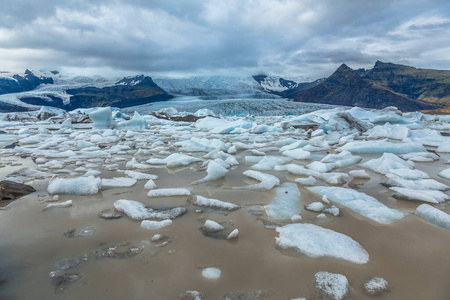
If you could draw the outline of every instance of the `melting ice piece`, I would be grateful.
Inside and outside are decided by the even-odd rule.
[[[450,230],[450,215],[430,205],[426,204],[421,204],[414,212],[414,214],[420,217],[437,226]]]
[[[422,144],[418,143],[394,143],[386,141],[356,141],[354,142],[350,142],[339,148],[340,151],[347,150],[353,153],[393,153],[400,154],[414,152],[426,152],[426,150]]]
[[[380,158],[371,160],[359,165],[362,167],[373,171],[379,173],[383,174],[387,174],[392,169],[413,169],[414,163],[405,161],[394,154],[390,153],[384,153]]]
[[[183,188],[169,188],[165,189],[158,189],[150,190],[147,195],[150,197],[154,197],[173,196],[187,196],[191,195],[191,191],[189,189]]]
[[[134,179],[139,180],[148,180],[152,179],[155,180],[159,177],[157,175],[149,174],[135,171],[127,170],[126,169],[125,174],[128,176]]]
[[[132,178],[120,177],[119,178],[107,179],[102,179],[102,188],[110,188],[127,187],[131,187],[136,184],[137,180]]]
[[[432,203],[438,203],[443,202],[450,199],[450,197],[445,193],[441,191],[435,190],[418,190],[410,188],[396,187],[390,187],[389,189],[395,191],[394,197],[408,200],[413,201],[422,201]]]
[[[179,167],[188,166],[196,162],[202,161],[201,160],[201,159],[186,155],[177,153],[174,153],[163,159],[152,158],[146,161],[150,164],[161,165],[167,165],[167,167],[171,168],[175,168]]]
[[[238,237],[239,233],[239,231],[237,228],[233,230],[226,238],[228,240],[233,239],[237,237]]]
[[[258,170],[273,170],[276,165],[282,165],[290,161],[292,161],[292,158],[288,157],[274,156],[256,156],[258,161],[258,163],[252,166],[251,165],[251,169]],[[246,161],[249,161],[249,156],[245,157]]]
[[[313,258],[319,258],[326,257],[344,260],[347,261],[358,264],[364,264],[368,262],[369,256],[367,252],[362,248],[360,244],[348,236],[313,224],[289,224],[276,229],[280,236],[276,238],[276,244],[285,250],[291,248],[299,252]]]
[[[135,111],[133,116],[131,120],[127,121],[123,121],[117,124],[115,128],[123,130],[142,131],[149,128],[148,127],[147,123],[143,117],[136,111]]]
[[[280,184],[280,180],[275,176],[257,171],[252,170],[248,170],[243,172],[243,174],[247,176],[257,180],[261,182],[259,183],[241,187],[235,187],[232,189],[237,189],[258,190],[269,190],[273,188],[275,186]]]
[[[333,273],[321,271],[315,274],[315,281],[316,287],[320,292],[322,294],[328,298],[332,300],[340,300],[344,298],[348,292],[349,283],[347,279],[344,275],[340,274]]]
[[[47,205],[44,209],[44,211],[51,208],[64,208],[72,206],[72,200],[66,200],[68,201],[57,203],[52,203]]]
[[[202,276],[208,279],[216,279],[220,278],[221,274],[221,270],[217,268],[214,268],[210,267],[202,270]]]
[[[388,224],[397,219],[400,219],[406,216],[406,213],[390,208],[385,205],[374,198],[362,193],[349,188],[318,186],[314,187],[307,187],[308,190],[321,196],[326,195],[329,200],[336,202],[348,208],[365,217],[382,224]]]
[[[115,201],[114,206],[117,211],[125,213],[129,217],[134,220],[154,219],[159,220],[174,219],[186,213],[186,208],[182,207],[176,207],[165,209],[160,210],[156,210],[151,208],[147,208],[143,203],[137,201],[122,199]]]
[[[241,207],[237,205],[229,202],[226,202],[214,199],[210,199],[199,195],[197,195],[197,198],[193,205],[204,207],[218,208],[219,209],[232,211],[237,209]]]
[[[152,179],[149,179],[145,185],[144,186],[145,189],[153,189],[157,188],[157,186]]]
[[[98,193],[101,187],[102,179],[91,176],[87,177],[65,178],[59,178],[55,177],[50,180],[47,190],[49,194],[59,194],[82,195],[94,195]]]
[[[365,294],[372,296],[381,294],[383,292],[387,291],[389,286],[388,282],[383,278],[381,277],[373,277],[367,282],[363,285],[363,289]]]
[[[354,178],[359,179],[369,179],[371,178],[369,174],[364,170],[353,170],[348,173]]]
[[[324,204],[321,202],[314,202],[307,205],[305,205],[305,209],[311,211],[318,212],[322,212],[325,208]]]
[[[201,228],[202,231],[205,232],[210,233],[214,233],[219,231],[224,230],[224,227],[218,223],[214,221],[210,220],[206,220],[204,224]]]
[[[448,169],[446,169],[442,171],[438,174],[439,176],[444,178],[446,179],[450,179],[450,168]]]
[[[141,223],[140,227],[147,230],[157,230],[171,225],[172,224],[172,220],[153,221],[149,220],[143,220]]]
[[[205,182],[217,180],[225,176],[225,175],[228,171],[227,169],[218,163],[214,161],[209,161],[208,166],[206,172],[207,172],[207,176],[199,180],[192,182],[192,184],[200,184]]]
[[[300,212],[299,202],[300,198],[300,191],[295,183],[284,183],[280,187],[275,188],[275,196],[271,203],[265,206],[264,206],[266,213],[270,218],[278,220],[289,219],[293,216],[299,214]]]

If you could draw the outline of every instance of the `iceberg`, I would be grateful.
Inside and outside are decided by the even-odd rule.
[[[112,111],[110,107],[105,107],[107,108],[99,108],[89,114],[90,119],[93,121],[93,128],[96,129],[107,129],[114,128],[115,124],[115,122],[112,116]]]

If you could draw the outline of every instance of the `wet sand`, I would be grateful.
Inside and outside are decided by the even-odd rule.
[[[38,199],[48,198],[45,184],[36,187],[36,192],[10,204],[11,209],[0,211],[0,279],[5,281],[0,287],[0,299],[175,299],[186,290],[198,290],[208,299],[221,299],[226,293],[262,290],[267,292],[267,299],[286,299],[298,297],[320,299],[313,282],[315,273],[319,271],[335,272],[347,276],[351,286],[347,299],[372,299],[363,293],[362,285],[373,276],[381,276],[390,283],[390,290],[376,299],[448,299],[450,294],[450,255],[450,235],[448,231],[429,224],[413,215],[384,226],[368,220],[345,208],[341,207],[341,216],[331,217],[325,222],[316,220],[317,213],[304,210],[302,206],[321,199],[300,186],[303,222],[312,223],[346,234],[361,244],[371,256],[367,264],[359,265],[327,258],[313,259],[294,252],[278,249],[275,244],[276,231],[265,227],[263,220],[245,210],[244,206],[268,204],[274,195],[273,191],[264,192],[229,189],[256,182],[241,174],[250,166],[242,163],[228,174],[225,179],[202,185],[191,186],[191,182],[204,176],[204,172],[196,172],[188,168],[177,170],[153,169],[148,172],[158,175],[157,188],[191,187],[194,194],[236,203],[243,207],[239,210],[225,213],[215,210],[196,207],[190,203],[194,196],[152,198],[146,197],[145,181],[141,181],[132,188],[108,189],[95,196],[78,196],[60,195],[61,200],[73,199],[74,205],[69,208],[59,208],[42,211],[46,204]],[[154,232],[141,229],[138,221],[130,220],[125,216],[117,220],[107,220],[97,217],[100,211],[113,208],[113,203],[119,199],[135,200],[156,207],[186,206],[188,214],[173,220],[173,225]],[[88,261],[69,271],[81,278],[70,284],[61,292],[55,292],[55,286],[48,274],[55,269],[54,264],[62,259],[79,257],[89,252],[124,243],[145,247],[142,253],[127,259],[102,258]],[[379,183],[383,176],[370,172],[373,179],[359,182],[358,189],[395,208],[410,212],[422,203],[393,199],[390,192]],[[206,219],[212,219],[225,227],[225,231],[216,238],[204,236],[199,229]],[[63,233],[70,228],[82,229],[90,226],[96,230],[95,235],[66,238]],[[415,166],[428,172],[432,178],[445,182],[436,176],[437,171],[446,167],[439,163],[419,164]],[[222,276],[217,280],[209,280],[202,277],[201,272],[204,267],[216,267],[222,269]],[[149,239],[156,233],[166,235],[171,241],[167,246],[159,247]],[[238,240],[229,241],[222,239],[236,227],[240,232]],[[283,172],[270,172],[285,182],[296,177]],[[21,166],[8,166],[0,170],[3,179],[6,174]],[[7,158],[32,167],[31,159]],[[102,177],[107,178],[114,174],[104,170]],[[374,157],[366,154],[364,160]],[[195,213],[198,208],[203,213]]]

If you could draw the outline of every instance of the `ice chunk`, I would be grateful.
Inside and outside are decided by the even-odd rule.
[[[426,150],[422,144],[413,142],[409,143],[394,143],[386,141],[354,141],[346,144],[338,149],[340,151],[346,150],[352,153],[394,153],[399,154],[415,152],[426,152]]]
[[[330,184],[334,185],[339,184],[344,184],[350,181],[351,177],[348,174],[335,172],[331,173],[322,173],[311,170],[299,165],[293,164],[289,164],[281,167],[285,167],[286,170],[293,174],[297,175],[301,175],[312,176],[323,180]],[[284,169],[278,167],[274,169],[280,171]]]
[[[271,132],[280,132],[283,130],[279,127],[278,127],[267,125],[254,125],[250,130],[251,133],[262,134],[260,133]]]
[[[177,153],[174,153],[164,159],[160,159],[154,158],[147,160],[147,163],[151,164],[160,165],[167,165],[167,167],[171,168],[175,168],[179,167],[188,166],[196,162],[202,161],[201,159],[186,155]]]
[[[72,120],[73,119],[69,118],[65,120],[61,125],[61,129],[66,128],[73,129]]]
[[[156,175],[154,175],[140,172],[128,170],[126,170],[125,173],[128,176],[134,179],[139,180],[148,180],[152,179],[155,180],[159,177]]]
[[[117,211],[124,213],[130,218],[134,220],[141,220],[148,219],[161,220],[174,219],[184,214],[187,210],[182,207],[177,207],[166,209],[161,210],[157,210],[150,208],[146,207],[143,203],[137,201],[122,199],[115,201],[114,206]]]
[[[421,204],[414,212],[414,214],[418,216],[439,227],[441,227],[450,230],[450,215],[430,205],[426,204]]]
[[[140,225],[141,228],[148,230],[156,230],[172,225],[172,220],[153,221],[149,220],[143,220]]]
[[[259,160],[258,163],[250,167],[253,169],[262,171],[263,170],[273,170],[275,166],[280,165],[282,165],[292,160],[293,159],[289,157],[269,156],[265,156],[261,157],[257,156],[258,160]],[[246,156],[245,158],[247,162],[249,157],[250,156]]]
[[[120,178],[106,179],[102,179],[102,188],[112,188],[127,187],[131,187],[135,185],[137,181],[136,179],[123,177],[118,177]]]
[[[297,182],[303,185],[308,185],[310,186],[315,184],[316,183],[316,179],[314,177],[310,176],[307,178],[299,178],[295,179],[295,182]]]
[[[102,184],[102,180],[93,176],[87,177],[63,178],[53,177],[49,182],[47,190],[49,194],[63,194],[78,195],[82,196],[87,195],[94,195],[98,193],[100,189]]]
[[[381,277],[373,277],[367,282],[363,285],[363,289],[365,294],[372,296],[381,294],[383,292],[387,291],[389,286],[388,282],[383,278]]]
[[[359,179],[369,179],[371,178],[369,174],[364,170],[353,170],[348,173],[354,178]]]
[[[258,190],[269,190],[273,188],[275,186],[280,184],[280,180],[275,176],[257,171],[252,170],[248,170],[243,172],[243,174],[247,176],[257,180],[261,183],[249,185],[241,187],[235,187],[232,189],[237,189]]]
[[[107,108],[98,108],[94,111],[89,114],[90,119],[93,121],[93,128],[98,129],[103,129],[114,128],[115,124],[115,122],[112,116],[112,112],[110,107],[105,107]]]
[[[200,184],[205,182],[217,180],[225,176],[225,175],[228,171],[226,168],[214,161],[210,161],[207,168],[206,173],[207,171],[207,176],[199,180],[193,182],[192,184]]]
[[[237,205],[229,202],[226,202],[215,199],[211,199],[201,196],[197,195],[197,199],[196,200],[193,204],[197,206],[206,207],[208,207],[220,209],[231,211],[232,211],[237,209],[241,207]]]
[[[390,173],[386,175],[389,179],[383,183],[384,185],[391,186],[395,186],[415,190],[441,190],[443,191],[448,189],[448,186],[437,181],[433,179],[415,179],[411,180],[402,178],[397,175]]]
[[[402,158],[406,160],[410,160],[416,162],[431,162],[439,160],[439,156],[434,153],[426,152],[412,152],[414,153],[410,153],[401,155],[401,159]]]
[[[392,125],[388,123],[387,123],[382,126],[378,125],[364,133],[368,136],[370,137],[383,138],[389,138],[393,139],[402,140],[410,136],[411,132],[409,128],[403,125]]]
[[[195,124],[195,127],[199,129],[203,129],[210,130],[219,127],[223,126],[228,123],[228,121],[224,119],[220,119],[213,117],[205,117],[205,118],[197,120]]]
[[[221,274],[221,270],[217,268],[214,268],[210,267],[202,270],[202,276],[208,279],[216,279],[220,278]]]
[[[438,203],[443,202],[450,199],[450,198],[446,193],[436,190],[418,190],[410,188],[396,187],[390,187],[391,190],[395,191],[394,197],[408,200],[413,201],[422,201],[432,203]]]
[[[226,238],[228,240],[232,239],[237,238],[239,234],[239,230],[237,228],[233,230]]]
[[[311,159],[311,153],[308,151],[304,150],[301,148],[296,148],[298,149],[288,150],[287,150],[281,153],[284,155],[290,157],[294,159],[301,160],[306,160]]]
[[[332,273],[322,271],[315,274],[315,281],[316,287],[320,292],[322,294],[328,298],[332,300],[341,300],[347,295],[348,291],[349,284],[347,279],[344,275],[340,274]]]
[[[223,230],[224,230],[224,227],[216,222],[211,220],[206,220],[203,226],[204,230],[211,233],[216,232]]]
[[[364,264],[368,262],[369,256],[367,252],[362,248],[360,244],[349,237],[343,234],[311,224],[289,224],[275,229],[279,233],[279,237],[276,237],[276,244],[284,249],[288,249],[292,248],[298,252],[314,258],[328,257],[347,261],[358,264]]]
[[[444,141],[440,144],[436,150],[436,152],[446,153],[450,153],[450,140],[446,140]]]
[[[189,189],[183,188],[169,188],[165,189],[158,189],[150,190],[147,195],[150,197],[155,197],[174,196],[187,196],[191,195],[191,191]]]
[[[300,212],[299,202],[300,198],[300,192],[296,184],[292,183],[284,183],[275,189],[275,196],[269,205],[264,206],[266,213],[270,218],[279,220],[286,219],[290,219],[294,215],[298,215]]]
[[[147,189],[156,189],[157,187],[157,186],[152,179],[149,179],[145,185],[144,188]]]
[[[339,168],[346,167],[359,163],[362,159],[361,157],[352,155],[349,151],[343,151],[338,154],[329,154],[320,161],[323,163],[333,163],[335,167]]]
[[[146,170],[154,168],[155,167],[146,164],[137,162],[138,161],[134,158],[132,158],[132,160],[126,163],[126,167],[129,168],[139,169],[142,170]]]
[[[210,152],[214,150],[218,150],[227,151],[229,147],[224,143],[220,140],[216,139],[206,139],[193,137],[189,140],[182,141],[174,144],[176,146],[181,146],[179,150],[179,151],[184,152]]]
[[[373,171],[378,173],[385,174],[389,173],[390,170],[395,169],[413,169],[414,163],[405,161],[394,154],[390,153],[384,153],[380,158],[371,160],[359,165],[362,167]]]
[[[334,169],[334,164],[330,163],[325,163],[317,161],[315,161],[307,165],[307,168],[313,171],[320,173],[324,173],[329,172]]]
[[[236,120],[238,121],[232,121],[216,127],[210,130],[210,133],[221,134],[228,134],[233,132],[234,130],[239,129],[249,130],[252,126],[252,123],[241,120]]]
[[[319,212],[323,211],[325,208],[324,204],[320,202],[314,202],[307,205],[305,205],[305,209],[310,211]]]
[[[203,294],[197,291],[187,291],[177,297],[181,299],[182,300],[204,300],[204,298]]]
[[[450,168],[448,169],[446,169],[440,172],[438,175],[446,179],[450,179]]]
[[[426,179],[430,177],[428,174],[424,172],[419,170],[401,169],[391,169],[387,175],[392,176],[392,175],[403,178],[403,179],[412,180]]]
[[[143,131],[143,130],[148,129],[148,125],[144,118],[136,111],[135,111],[133,116],[131,120],[127,121],[123,121],[117,124],[115,128],[122,130]]]
[[[308,190],[321,196],[326,195],[327,198],[348,208],[363,216],[379,223],[388,224],[397,219],[400,219],[406,216],[406,213],[390,208],[386,206],[374,198],[362,193],[349,188],[319,186],[318,186],[316,187],[307,187]]]
[[[67,200],[67,201],[56,203],[52,203],[47,205],[44,209],[45,210],[52,208],[66,208],[72,206],[72,200]]]

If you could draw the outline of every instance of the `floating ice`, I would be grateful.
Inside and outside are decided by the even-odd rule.
[[[221,119],[213,117],[205,117],[205,118],[197,120],[195,124],[195,127],[199,129],[203,129],[210,130],[215,128],[220,127],[228,123],[228,121],[224,119]]]
[[[359,179],[369,179],[371,178],[369,174],[364,170],[353,170],[348,173],[354,178]]]
[[[228,202],[221,201],[216,199],[211,199],[201,196],[197,195],[196,200],[193,204],[197,206],[206,207],[208,207],[220,209],[231,211],[240,208],[238,205]]]
[[[450,153],[450,140],[448,139],[444,141],[437,147],[436,152],[446,153]]]
[[[292,183],[284,183],[275,189],[275,196],[269,205],[264,206],[266,213],[270,218],[279,220],[286,219],[290,219],[294,215],[298,215],[300,212],[299,202],[300,198],[300,192],[296,184]]]
[[[72,119],[70,118],[66,119],[61,125],[61,129],[66,128],[72,129],[73,127],[72,123]]]
[[[413,142],[409,143],[394,143],[386,141],[356,141],[354,142],[350,142],[346,144],[338,149],[340,151],[346,150],[352,153],[394,153],[399,154],[415,152],[426,152],[426,150],[422,144]]]
[[[131,120],[127,121],[123,121],[117,124],[116,127],[118,129],[123,130],[142,131],[149,128],[148,127],[147,123],[145,120],[136,110]]]
[[[322,294],[328,298],[332,300],[341,300],[347,295],[348,291],[349,283],[347,279],[344,275],[340,274],[332,273],[322,271],[315,274],[315,281],[316,287],[320,292]]]
[[[407,162],[400,158],[396,155],[391,153],[384,153],[380,158],[371,160],[359,165],[362,167],[373,171],[378,173],[385,174],[389,173],[390,170],[395,169],[413,169],[414,163],[410,162]]]
[[[287,150],[281,153],[284,155],[290,157],[297,160],[307,160],[312,159],[311,154],[311,152],[304,150],[301,148],[296,148],[298,149],[288,150]]]
[[[230,148],[228,146],[220,140],[216,139],[206,139],[193,137],[189,140],[182,141],[174,144],[176,146],[181,146],[179,150],[179,151],[184,152],[209,152],[215,150],[219,150],[226,151]]]
[[[140,225],[141,228],[148,230],[156,230],[172,225],[172,220],[153,221],[149,220],[143,220]]]
[[[112,188],[127,187],[131,187],[135,185],[137,181],[136,179],[123,177],[118,177],[120,178],[106,179],[102,179],[102,188]]]
[[[90,119],[93,121],[93,128],[98,129],[103,129],[114,128],[115,124],[115,122],[112,116],[112,112],[110,107],[105,107],[107,108],[99,108],[89,114]]]
[[[232,189],[237,189],[258,190],[269,190],[273,188],[275,186],[280,184],[280,180],[275,176],[257,171],[252,170],[248,170],[243,172],[243,174],[247,176],[257,180],[261,182],[259,183],[245,186],[241,187],[235,187]]]
[[[147,195],[150,197],[155,197],[174,196],[187,196],[191,195],[191,191],[189,189],[183,188],[169,188],[165,189],[158,189],[150,190]]]
[[[160,159],[154,158],[147,160],[147,163],[151,164],[160,165],[167,165],[167,167],[171,168],[175,168],[179,167],[188,166],[196,162],[202,161],[201,159],[186,155],[177,153],[174,153],[164,159]]]
[[[145,185],[144,186],[145,189],[156,189],[157,187],[157,186],[152,179],[149,179]]]
[[[205,182],[217,180],[225,176],[225,175],[228,171],[226,168],[214,161],[209,161],[208,166],[206,172],[207,172],[207,176],[199,180],[193,182],[192,184],[198,184],[205,183]]]
[[[435,190],[417,190],[414,188],[392,187],[389,188],[395,192],[394,197],[408,200],[413,201],[422,201],[432,203],[438,203],[443,202],[450,199],[450,197],[445,193],[441,191]]]
[[[404,154],[400,156],[402,158],[406,160],[410,160],[416,162],[431,162],[439,160],[439,156],[434,153],[428,152],[414,152],[412,153]]]
[[[216,127],[210,130],[210,133],[221,134],[228,134],[233,132],[234,130],[239,129],[249,130],[252,126],[252,123],[241,120],[236,120],[238,121],[232,121]]]
[[[224,230],[224,227],[218,223],[214,221],[210,220],[206,220],[203,226],[204,229],[208,232],[214,233],[219,231]]]
[[[334,164],[332,163],[325,163],[317,161],[315,161],[307,165],[307,168],[313,171],[320,173],[324,173],[329,172],[334,169]]]
[[[446,179],[450,179],[450,168],[448,169],[446,169],[442,171],[438,174],[439,176],[444,178]]]
[[[152,179],[155,180],[159,177],[157,175],[149,174],[135,171],[127,170],[126,169],[125,174],[128,176],[134,179],[139,180],[148,180]]]
[[[64,208],[71,207],[72,205],[72,200],[67,200],[67,201],[56,203],[52,203],[47,205],[44,209],[45,210],[53,208]]]
[[[373,277],[367,282],[363,285],[364,293],[371,296],[378,295],[385,291],[387,291],[389,286],[388,282],[383,278],[381,277]]]
[[[276,239],[276,244],[284,249],[292,248],[298,252],[314,258],[328,257],[347,261],[358,264],[364,264],[368,262],[369,256],[367,252],[362,248],[360,244],[349,237],[343,234],[311,224],[289,224],[275,229],[280,234]]]
[[[349,188],[333,187],[318,186],[316,187],[307,187],[308,190],[321,196],[326,195],[328,199],[338,203],[350,209],[363,216],[379,223],[388,224],[397,219],[400,219],[406,216],[406,213],[390,208],[386,206],[374,198],[362,193]]]
[[[314,202],[307,205],[305,205],[305,209],[310,211],[319,212],[323,211],[325,208],[324,204],[320,202]]]
[[[338,154],[329,154],[320,161],[323,163],[333,163],[335,168],[339,168],[346,167],[359,163],[362,159],[361,157],[352,155],[349,151],[343,151]]]
[[[136,201],[132,200],[120,199],[115,202],[114,206],[117,211],[124,213],[130,218],[134,220],[141,220],[148,219],[161,220],[174,219],[184,214],[187,210],[182,207],[177,207],[166,209],[161,210],[157,210],[150,208],[146,207],[143,203]]]
[[[344,184],[350,181],[351,177],[348,174],[335,172],[331,173],[322,173],[311,170],[299,165],[293,164],[289,164],[285,166],[277,166],[274,170],[281,171],[286,170],[293,174],[298,175],[312,176],[323,180],[329,184],[335,185],[340,184]]]
[[[411,132],[409,128],[403,125],[391,125],[387,123],[382,126],[376,126],[364,133],[368,136],[370,137],[385,138],[389,138],[393,139],[402,140],[410,136]]]
[[[134,158],[132,158],[132,160],[126,163],[126,167],[129,168],[139,169],[142,170],[146,170],[154,168],[155,167],[146,164],[137,162],[138,161]]]
[[[102,184],[102,180],[93,176],[88,177],[66,178],[59,178],[55,177],[50,180],[47,189],[48,193],[53,194],[63,194],[78,195],[82,196],[87,195],[94,195],[98,193],[100,189]]]
[[[385,174],[389,178],[384,184],[388,186],[395,186],[409,189],[418,190],[439,190],[444,191],[450,188],[446,185],[441,183],[433,179],[424,179],[418,178],[406,179],[392,173]]]
[[[307,178],[299,178],[295,179],[295,182],[297,182],[303,185],[308,185],[310,186],[315,184],[316,183],[316,179],[314,177],[310,176]]]
[[[251,133],[262,134],[260,133],[271,132],[281,132],[282,130],[281,128],[273,126],[267,125],[254,125],[250,130]]]
[[[430,205],[426,204],[421,204],[414,212],[414,214],[418,216],[439,227],[441,227],[450,230],[450,215]]]
[[[255,160],[259,161],[255,165],[251,166],[252,169],[261,171],[264,170],[273,170],[275,166],[280,165],[282,165],[292,160],[293,159],[289,157],[273,156],[256,156],[257,159],[254,159],[255,157],[246,156],[245,159],[247,162],[251,162],[251,160]]]
[[[202,276],[208,279],[216,279],[220,278],[221,274],[221,270],[217,268],[214,268],[210,267],[202,270]]]

